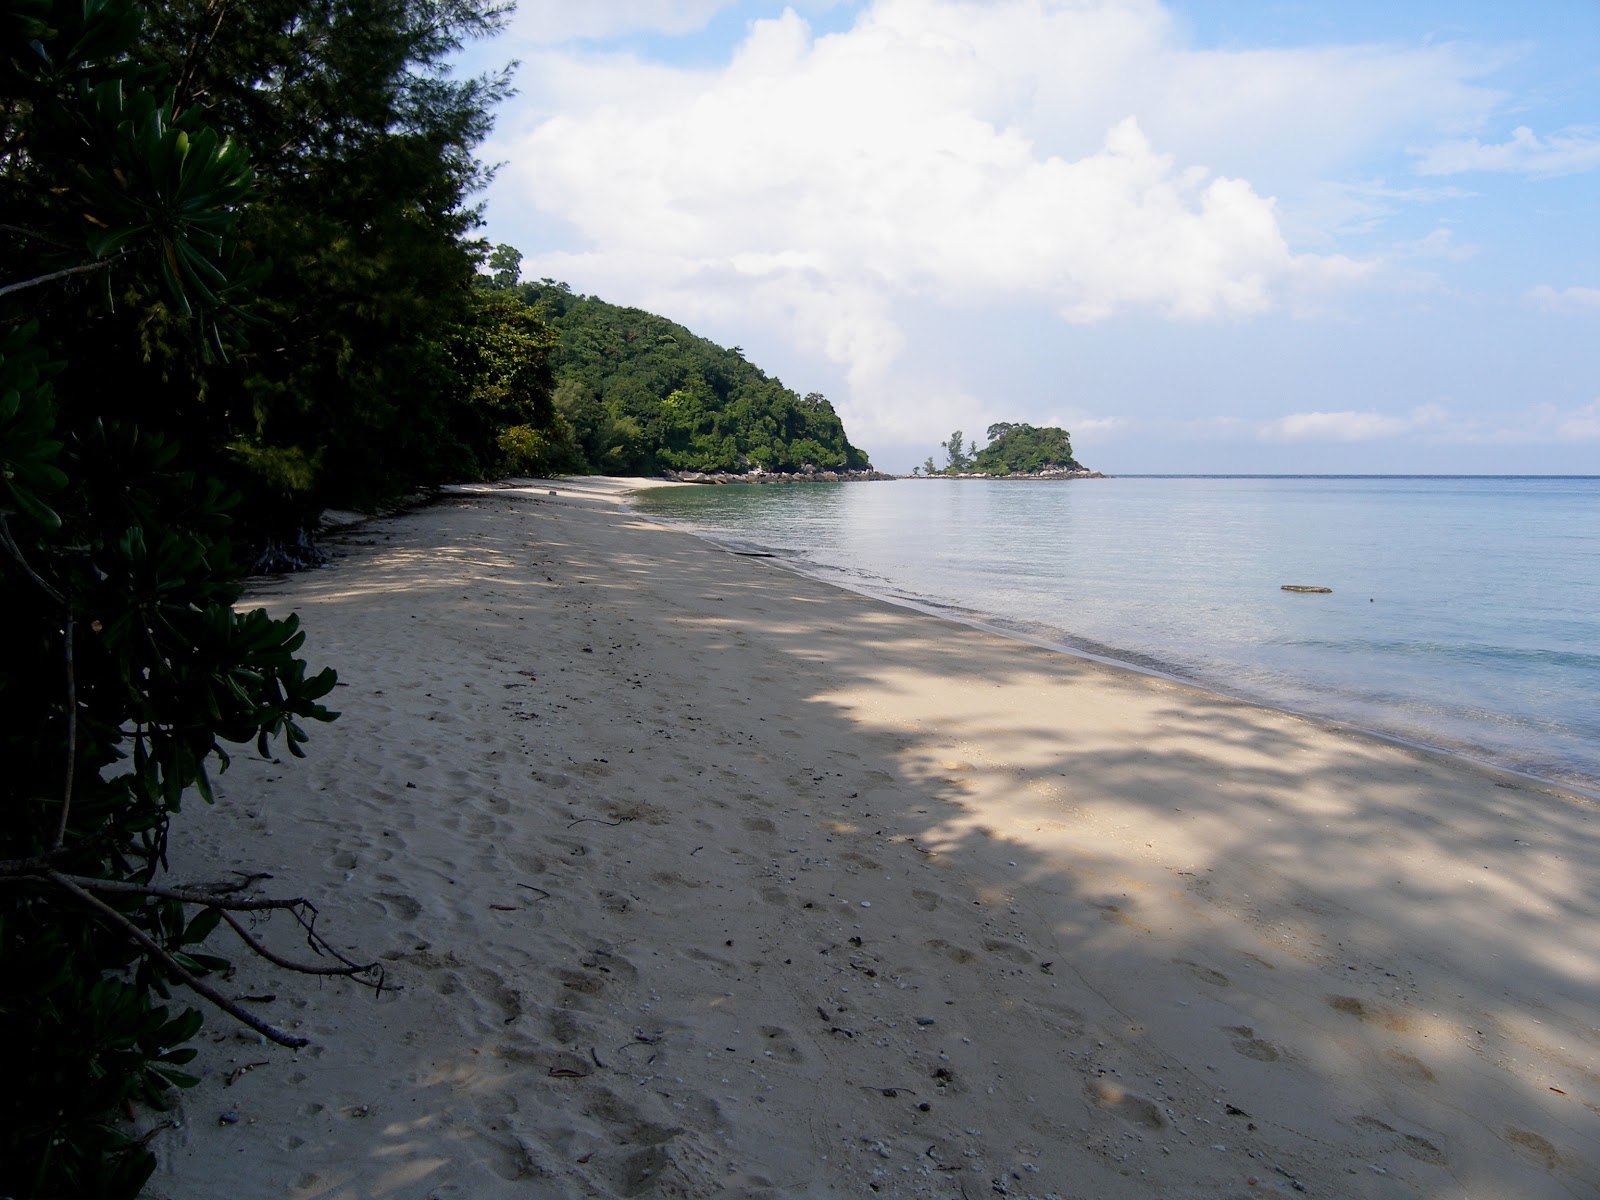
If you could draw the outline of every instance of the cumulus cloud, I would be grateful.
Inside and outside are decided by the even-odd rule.
[[[851,389],[840,405],[853,428],[920,424],[915,396],[937,394],[944,412],[957,394],[914,377],[913,308],[1044,310],[1080,327],[1127,317],[1183,322],[1242,322],[1276,310],[1313,315],[1384,270],[1383,262],[1327,253],[1333,238],[1304,207],[1293,221],[1273,193],[1286,190],[1304,201],[1315,180],[1334,178],[1378,144],[1423,143],[1481,126],[1500,99],[1478,81],[1496,65],[1488,57],[1451,44],[1197,52],[1159,0],[869,0],[844,31],[816,36],[797,10],[754,23],[727,62],[685,68],[572,39],[692,28],[716,16],[722,0],[626,0],[579,6],[524,0],[516,29],[543,42],[525,50],[524,94],[485,156],[506,162],[491,194],[494,215],[519,206],[566,241],[562,251],[528,254],[530,272],[725,330],[746,344],[775,341],[831,364]],[[1420,249],[1460,254],[1439,235]],[[1415,203],[1411,194],[1385,192],[1383,203]]]
[[[1476,172],[1521,173],[1544,176],[1553,176],[1583,172],[1600,167],[1600,131],[1588,128],[1572,128],[1541,138],[1528,126],[1518,126],[1506,142],[1485,144],[1475,138],[1446,141],[1415,153],[1420,155],[1416,170],[1422,175],[1448,175]]]
[[[1093,144],[1053,126],[1035,137],[1018,113],[1048,107],[1021,94],[1057,80],[1106,75],[1105,65],[1163,45],[1165,14],[1153,3],[964,6],[940,0],[882,0],[845,33],[816,38],[795,11],[757,23],[725,69],[682,71],[608,58],[560,60],[566,109],[495,150],[511,160],[506,172],[538,206],[568,221],[591,249],[568,263],[585,279],[627,257],[679,264],[677,281],[660,276],[651,297],[718,280],[728,301],[785,320],[790,335],[859,375],[880,371],[899,343],[890,313],[895,297],[922,297],[957,306],[1020,300],[1046,305],[1071,322],[1090,323],[1132,311],[1185,321],[1244,318],[1276,308],[1286,290],[1340,287],[1367,269],[1346,259],[1293,254],[1283,236],[1275,203],[1247,182],[1185,162],[1154,144],[1137,117],[1123,113],[1101,126]]]
[[[1600,313],[1600,289],[1576,286],[1559,290],[1549,285],[1540,285],[1526,292],[1525,298],[1536,307],[1546,312],[1582,314]]]
[[[717,12],[732,5],[737,0],[589,0],[585,2],[570,0],[519,0],[510,25],[509,36],[524,44],[559,43],[582,38],[605,38],[641,32],[681,34],[702,28]]]
[[[1259,435],[1263,440],[1290,442],[1363,442],[1405,435],[1426,427],[1438,425],[1446,419],[1445,411],[1437,405],[1425,405],[1404,416],[1387,415],[1373,411],[1308,412],[1288,415],[1268,423],[1260,429]]]

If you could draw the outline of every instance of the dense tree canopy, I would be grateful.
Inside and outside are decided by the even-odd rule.
[[[1027,475],[1056,470],[1082,470],[1081,465],[1074,459],[1068,431],[1057,427],[1037,427],[1024,423],[1001,422],[990,425],[987,431],[988,444],[981,451],[971,444],[966,452],[961,449],[962,434],[958,430],[940,447],[945,451],[947,462],[943,469],[936,468],[931,457],[924,464],[925,474]]]
[[[560,426],[557,432],[569,449],[566,468],[617,474],[654,474],[664,469],[712,472],[839,470],[867,469],[867,456],[851,444],[831,403],[818,392],[800,396],[747,361],[738,348],[724,349],[659,316],[573,293],[567,285],[548,280],[523,288],[523,297],[539,308],[556,333],[554,402]]]
[[[1025,423],[995,423],[987,429],[988,445],[974,457],[973,469],[982,473],[995,475],[1036,473],[1047,469],[1078,468],[1067,431],[1058,427],[1035,427]]]
[[[255,311],[263,321],[227,369],[208,383],[207,402],[220,409],[210,424],[251,489],[265,489],[268,502],[295,501],[307,511],[328,502],[366,504],[424,481],[481,474],[497,466],[495,441],[472,406],[483,394],[466,370],[483,358],[458,353],[463,342],[480,341],[487,315],[472,286],[482,246],[467,239],[478,218],[468,199],[486,176],[472,152],[489,130],[491,104],[505,92],[505,77],[455,79],[445,72],[446,59],[468,39],[494,31],[503,12],[492,0],[257,0],[249,4],[220,4],[213,0],[167,0],[151,7],[141,55],[165,67],[179,106],[193,107],[241,143],[254,165],[258,183],[238,229],[241,245],[274,267],[258,287]]]
[[[0,24],[0,605],[10,621],[0,684],[6,715],[0,833],[0,1029],[11,1086],[0,1093],[0,1193],[17,1197],[132,1197],[153,1159],[106,1115],[181,1085],[199,1015],[168,998],[180,985],[286,1044],[297,1044],[205,981],[226,963],[201,944],[234,911],[295,913],[324,961],[317,973],[362,973],[311,930],[303,902],[170,888],[159,882],[173,818],[237,741],[299,753],[307,720],[327,719],[333,672],[308,673],[295,620],[238,610],[237,517],[266,532],[325,500],[376,497],[444,474],[492,470],[519,459],[552,422],[548,330],[521,301],[477,289],[468,194],[482,176],[470,150],[485,131],[496,81],[452,82],[439,68],[459,39],[492,26],[495,11],[477,0],[170,1],[147,14],[132,0],[4,0]]]

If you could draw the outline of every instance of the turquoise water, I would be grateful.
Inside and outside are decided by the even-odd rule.
[[[1600,792],[1600,477],[1122,477],[1062,482],[930,481],[659,489],[640,494],[633,506],[643,514],[679,521],[726,544],[770,550],[794,568],[862,590],[1174,676],[1274,706],[1331,719]],[[1282,584],[1331,586],[1332,595],[1291,595]]]

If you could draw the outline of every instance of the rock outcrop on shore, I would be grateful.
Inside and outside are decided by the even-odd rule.
[[[930,475],[899,475],[881,472],[870,467],[862,470],[839,471],[811,468],[798,472],[771,472],[756,470],[742,473],[675,471],[664,472],[661,477],[676,482],[703,484],[771,484],[827,482],[887,481],[902,479],[1058,480],[1067,479],[1102,479],[1107,477],[1100,472],[1081,467],[1048,468],[1040,471],[999,475],[976,472]]]
[[[938,473],[927,475],[902,476],[901,478],[934,479],[1038,480],[1087,479],[1106,479],[1102,473],[1078,466],[1070,467],[1052,467],[1033,472],[1022,472],[1003,474],[991,474],[982,472]]]
[[[876,471],[869,466],[865,469],[837,471],[810,467],[798,472],[770,472],[757,469],[742,473],[722,472],[664,471],[661,477],[672,481],[702,484],[782,484],[791,483],[879,481],[892,480],[901,477]]]

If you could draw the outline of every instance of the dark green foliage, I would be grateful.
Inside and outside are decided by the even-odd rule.
[[[502,291],[511,290],[517,286],[520,276],[521,253],[510,245],[501,245],[494,248],[487,257],[486,262],[489,272],[486,276],[480,276],[479,282],[480,286]]]
[[[452,431],[468,456],[466,475],[548,474],[563,467],[571,435],[557,414],[552,396],[551,358],[556,336],[535,311],[509,290],[490,288],[471,294],[464,318],[449,334],[450,366],[461,383],[453,414]]]
[[[163,1105],[166,1088],[191,1082],[180,1070],[200,1014],[159,1005],[167,976],[118,923],[62,891],[56,873],[95,884],[148,884],[164,861],[170,819],[192,786],[209,800],[208,759],[226,760],[222,743],[282,738],[292,754],[306,738],[299,721],[332,717],[319,701],[335,686],[331,670],[310,677],[296,653],[303,639],[295,620],[232,610],[238,594],[226,539],[230,498],[217,483],[175,468],[176,448],[163,437],[108,419],[62,435],[46,375],[51,373],[27,326],[6,336],[0,363],[0,457],[6,468],[0,596],[12,630],[0,685],[6,770],[0,856],[10,867],[0,893],[0,1031],[15,1078],[28,1084],[0,1091],[0,1195],[132,1196],[151,1166],[149,1156],[104,1120],[127,1100]],[[189,918],[182,905],[153,896],[113,893],[103,901],[195,975],[227,964],[190,948],[218,919],[214,909]]]
[[[996,423],[987,429],[989,444],[976,454],[972,468],[979,472],[994,475],[1029,474],[1055,468],[1078,468],[1067,431],[1057,427],[1037,428],[1025,423]]]
[[[208,762],[226,763],[225,743],[281,741],[298,756],[306,722],[334,716],[320,703],[336,684],[332,671],[307,674],[297,621],[233,610],[240,593],[228,535],[236,495],[197,468],[168,430],[227,428],[205,391],[225,347],[241,345],[242,305],[259,273],[234,239],[252,174],[242,154],[192,109],[181,112],[160,84],[163,73],[128,56],[139,32],[139,11],[127,0],[9,0],[0,27],[5,96],[0,185],[8,217],[0,244],[0,604],[7,617],[0,732],[0,1030],[8,1086],[0,1092],[0,1194],[15,1197],[133,1197],[154,1160],[111,1121],[125,1104],[166,1104],[170,1088],[194,1082],[183,1070],[200,1013],[164,1002],[174,981],[192,986],[227,963],[200,948],[227,902],[195,904],[152,883],[164,864],[171,820],[192,788],[209,801]]]
[[[269,322],[208,384],[210,452],[230,461],[250,519],[262,537],[280,537],[328,504],[367,506],[428,483],[495,472],[505,464],[493,415],[473,411],[478,400],[494,392],[470,373],[482,358],[469,350],[486,326],[473,282],[484,247],[465,238],[478,220],[467,199],[487,178],[472,151],[490,129],[489,109],[506,88],[505,76],[454,79],[445,62],[466,40],[495,31],[504,12],[493,0],[265,0],[219,6],[212,0],[167,0],[152,10],[142,53],[173,81],[179,101],[234,134],[255,163],[256,189],[238,227],[239,242],[276,268],[256,289],[255,311]],[[518,410],[548,404],[548,389],[516,401]],[[538,369],[520,373],[538,389]]]
[[[972,465],[971,457],[963,448],[963,432],[957,429],[941,447],[946,453],[946,465],[943,470],[949,473],[957,473],[969,470]]]
[[[565,469],[651,476],[661,471],[744,472],[754,468],[775,472],[866,469],[868,457],[850,443],[830,402],[818,392],[801,397],[745,360],[738,349],[724,349],[659,316],[574,294],[567,285],[547,280],[522,288],[525,299],[538,305],[557,335],[555,407],[570,439]]]

